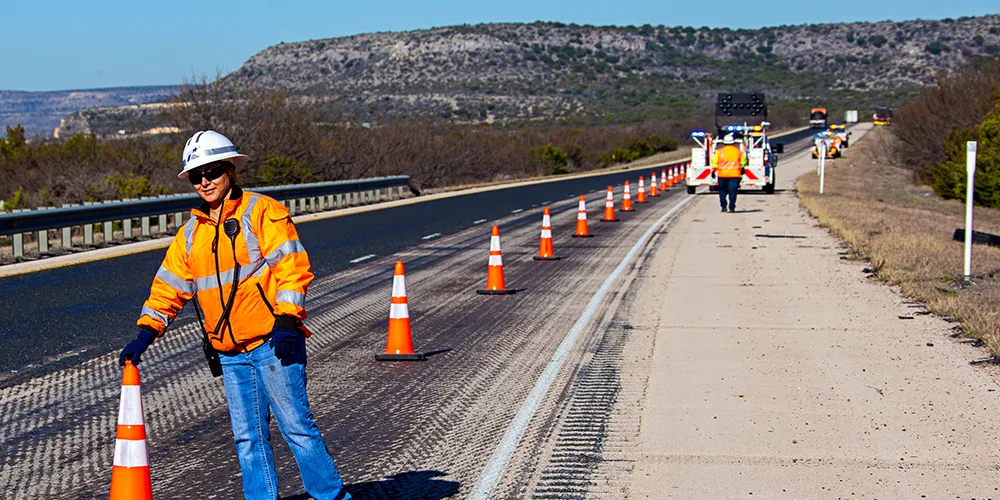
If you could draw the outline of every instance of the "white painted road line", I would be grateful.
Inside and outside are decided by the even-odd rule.
[[[516,214],[521,212],[524,210],[522,209],[516,209],[511,212],[512,214]]]
[[[503,437],[484,468],[469,497],[478,500],[488,500],[494,490],[501,480],[509,461],[515,452],[530,422],[558,374],[569,353],[581,334],[590,323],[599,305],[603,302],[613,283],[628,267],[630,262],[659,227],[682,207],[696,197],[689,195],[652,224],[633,246],[614,270],[600,286],[555,352],[507,429]]]
[[[370,259],[375,257],[377,255],[375,254],[371,254],[351,260],[349,262],[354,264],[362,262]]]
[[[428,240],[441,236],[441,233],[434,233],[429,235],[428,235],[421,238],[423,240]]]
[[[481,219],[473,222],[473,224],[477,225],[483,223],[487,221],[487,219]]]

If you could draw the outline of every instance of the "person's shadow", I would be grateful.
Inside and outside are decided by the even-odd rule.
[[[401,473],[389,476],[387,480],[349,484],[344,487],[351,495],[353,499],[362,500],[387,500],[391,499],[438,500],[456,495],[459,490],[460,482],[436,479],[435,478],[447,475],[442,471],[425,470]],[[301,494],[283,498],[283,500],[308,500],[313,498],[307,494]]]

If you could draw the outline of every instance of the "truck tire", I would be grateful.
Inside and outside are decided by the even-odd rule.
[[[689,185],[687,186],[686,186],[688,195],[689,194],[695,194],[696,188],[697,187]]]

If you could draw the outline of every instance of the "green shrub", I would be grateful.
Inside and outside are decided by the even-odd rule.
[[[304,165],[289,157],[276,153],[272,153],[264,163],[257,169],[256,174],[259,181],[264,185],[276,185],[295,184],[316,182],[318,178],[311,167]]]
[[[947,52],[951,50],[948,45],[939,41],[935,41],[925,46],[925,50],[930,53],[934,55],[938,55],[942,52]]]
[[[974,196],[975,204],[992,208],[1000,208],[1000,103],[998,103],[981,124],[970,131],[953,127],[947,137],[944,147],[947,160],[933,169],[935,193],[944,198],[965,200],[967,175],[966,170],[966,150],[968,141],[978,141],[977,166],[975,175]]]
[[[532,148],[529,153],[536,163],[542,167],[549,168],[552,175],[566,174],[568,171],[567,167],[568,163],[568,156],[565,152],[551,144]]]
[[[151,184],[146,176],[140,176],[124,175],[117,173],[113,173],[103,176],[103,183],[105,187],[113,192],[113,197],[117,199],[134,198],[166,194],[169,192],[165,187]],[[48,186],[42,188],[40,195],[43,199],[43,204],[51,203],[48,199],[51,195],[47,191]]]

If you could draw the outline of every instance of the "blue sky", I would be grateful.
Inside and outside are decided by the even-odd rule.
[[[998,0],[971,0],[955,2],[915,0],[878,2],[761,0],[742,3],[655,0],[506,0],[495,2],[460,0],[321,1],[315,0],[174,1],[170,2],[79,0],[8,0],[0,9],[0,90],[63,90],[138,85],[168,85],[238,69],[247,58],[275,43],[345,36],[361,33],[419,29],[468,23],[553,21],[599,25],[651,25],[746,28],[788,24],[950,18],[1000,13]],[[730,5],[720,13],[708,5]]]

